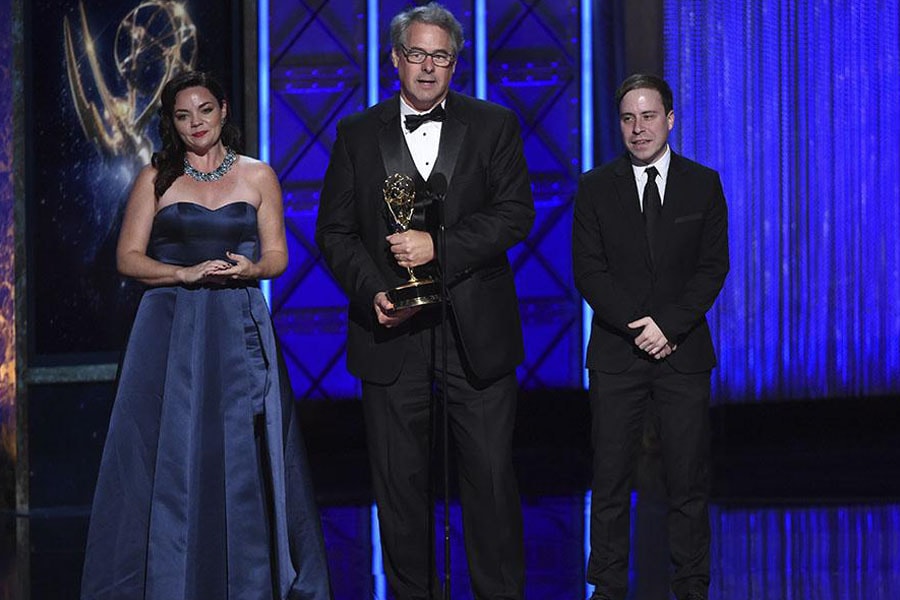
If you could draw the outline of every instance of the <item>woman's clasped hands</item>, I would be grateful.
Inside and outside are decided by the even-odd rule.
[[[178,276],[182,283],[188,285],[225,285],[231,281],[256,279],[255,270],[255,263],[245,256],[230,252],[226,252],[227,259],[211,259],[192,266],[181,268],[178,272]]]

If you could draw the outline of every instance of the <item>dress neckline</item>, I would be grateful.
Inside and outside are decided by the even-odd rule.
[[[158,215],[163,211],[171,207],[183,205],[196,207],[205,211],[214,213],[234,205],[240,205],[242,204],[251,207],[255,211],[257,211],[257,207],[251,203],[246,201],[236,201],[227,203],[215,208],[210,208],[199,203],[187,201],[180,201],[178,202],[174,202],[163,207],[157,210],[154,216]]]

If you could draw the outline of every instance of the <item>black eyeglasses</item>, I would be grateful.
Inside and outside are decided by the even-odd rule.
[[[420,64],[424,62],[427,57],[431,57],[433,64],[437,67],[447,68],[455,61],[455,56],[442,51],[432,53],[416,48],[411,49],[404,46],[400,45],[401,50],[407,61],[412,64]]]

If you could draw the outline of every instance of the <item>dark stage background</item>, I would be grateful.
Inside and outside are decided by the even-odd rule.
[[[721,363],[713,377],[714,530],[712,599],[894,599],[900,595],[900,434],[895,424],[900,393],[900,173],[900,72],[900,2],[761,0],[446,0],[465,26],[468,40],[453,81],[456,89],[512,107],[521,118],[538,215],[531,237],[511,252],[525,321],[527,357],[518,374],[523,389],[515,444],[525,512],[529,597],[536,600],[584,597],[584,517],[589,475],[588,406],[582,387],[583,307],[571,281],[570,238],[572,196],[580,173],[621,153],[612,93],[627,73],[645,69],[663,74],[676,92],[673,150],[720,170],[729,208],[732,271],[710,317]],[[128,298],[110,263],[118,212],[136,166],[131,158],[102,156],[85,138],[67,86],[62,16],[68,16],[79,39],[78,2],[0,0],[0,22],[12,29],[11,43],[0,42],[0,141],[0,198],[15,198],[19,213],[15,236],[8,227],[1,257],[15,255],[20,276],[27,274],[17,289],[18,362],[11,358],[15,331],[4,329],[2,420],[0,598],[76,598],[87,517],[112,400],[114,364],[129,319]],[[344,370],[345,300],[320,263],[313,236],[319,188],[339,119],[397,91],[387,43],[388,20],[408,2],[379,0],[244,0],[228,10],[189,0],[193,21],[228,35],[197,37],[201,64],[229,73],[258,35],[261,62],[243,64],[244,85],[260,87],[259,150],[282,177],[291,256],[289,271],[272,284],[271,307],[287,360],[310,451],[337,599],[384,598],[357,384]],[[634,600],[666,599],[665,556],[657,456],[649,442],[637,480]],[[109,51],[118,23],[138,1],[85,0],[84,7],[108,78],[116,77]],[[456,503],[452,504],[454,598],[469,598]],[[40,27],[22,35],[25,14],[37,15]],[[12,323],[11,302],[3,301],[3,318]],[[18,85],[26,103],[7,99]]]
[[[30,366],[115,361],[126,337],[139,290],[120,279],[115,270],[115,248],[121,216],[134,177],[149,161],[152,149],[158,145],[156,103],[165,78],[190,67],[216,72],[240,104],[243,68],[224,39],[240,49],[241,33],[235,2],[216,0],[125,2],[118,0],[31,0],[25,4],[26,27],[25,62],[27,77],[25,112],[27,221],[28,285],[29,362]],[[92,70],[92,52],[98,69]]]

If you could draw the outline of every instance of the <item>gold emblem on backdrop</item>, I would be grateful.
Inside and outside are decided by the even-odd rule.
[[[147,0],[141,2],[122,19],[117,28],[112,51],[99,56],[95,37],[91,34],[83,2],[79,3],[81,22],[79,48],[68,18],[64,20],[65,51],[68,80],[74,104],[84,133],[101,155],[108,156],[135,156],[143,166],[150,162],[153,146],[146,131],[156,111],[163,86],[174,75],[194,67],[197,55],[197,40],[196,29],[183,3],[170,0]],[[115,88],[125,91],[119,95],[112,93],[101,68],[113,60],[118,81],[114,82]]]

